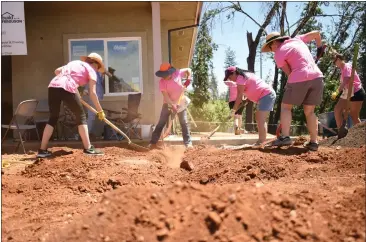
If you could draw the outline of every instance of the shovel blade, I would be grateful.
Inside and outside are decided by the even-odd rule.
[[[129,146],[133,149],[140,152],[148,152],[151,150],[147,148],[133,143],[130,143]]]
[[[348,132],[348,129],[346,125],[346,122],[343,122],[341,127],[340,128],[338,132],[338,139],[345,138],[343,137],[347,136]]]

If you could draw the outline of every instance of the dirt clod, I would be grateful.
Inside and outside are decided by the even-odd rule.
[[[188,171],[192,171],[194,168],[194,166],[192,162],[185,160],[183,160],[180,164],[180,168],[184,169]]]

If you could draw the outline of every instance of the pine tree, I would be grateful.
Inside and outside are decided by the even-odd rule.
[[[212,98],[215,100],[219,98],[218,90],[218,86],[217,79],[213,71],[213,68],[211,68],[210,78],[211,76],[210,83],[210,87]]]
[[[235,66],[237,65],[235,52],[229,47],[228,47],[225,52],[226,56],[225,55],[224,67],[225,69],[231,66]]]
[[[193,80],[192,85],[194,89],[193,95],[191,96],[193,105],[200,108],[204,105],[203,104],[208,102],[210,98],[210,93],[209,91],[210,87],[210,83],[209,74],[212,67],[212,63],[213,55],[214,51],[217,50],[217,45],[213,41],[211,36],[209,30],[207,23],[210,17],[210,13],[205,13],[201,22],[198,34],[196,43],[195,50],[192,61],[191,68],[193,72]]]

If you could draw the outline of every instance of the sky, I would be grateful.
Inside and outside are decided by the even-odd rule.
[[[237,13],[233,20],[228,21],[225,16],[228,14],[223,14],[216,20],[212,26],[212,33],[213,41],[218,45],[218,49],[214,54],[213,62],[214,68],[214,72],[217,78],[219,92],[222,93],[227,90],[227,86],[223,83],[224,73],[225,50],[229,47],[235,52],[236,56],[237,66],[246,69],[247,65],[248,48],[246,35],[247,31],[252,32],[254,39],[259,28],[253,21],[241,13]],[[256,21],[260,23],[263,21],[268,10],[265,6],[265,2],[242,2],[241,4],[243,9],[249,13]],[[274,73],[274,63],[269,54],[263,52],[262,57],[262,79],[272,81]],[[287,15],[290,26],[298,20],[305,2],[288,2],[287,7]],[[214,9],[220,6],[230,4],[227,2],[205,2],[203,6],[203,10],[202,14],[209,9]],[[256,59],[256,65],[255,70],[257,75],[260,76],[260,57],[258,52]],[[336,13],[336,10],[332,4],[324,10],[325,14]],[[322,22],[324,26],[331,24],[331,18],[323,18]],[[279,32],[279,29],[272,30],[270,26],[265,30],[269,33],[275,31]]]

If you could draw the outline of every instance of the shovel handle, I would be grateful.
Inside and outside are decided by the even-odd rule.
[[[128,144],[132,143],[129,137],[125,134],[116,126],[111,122],[107,119],[105,118],[102,120],[118,133],[120,134],[127,140]],[[80,94],[78,95],[82,104],[88,109],[94,113],[97,114],[98,112],[91,106],[80,97]]]

